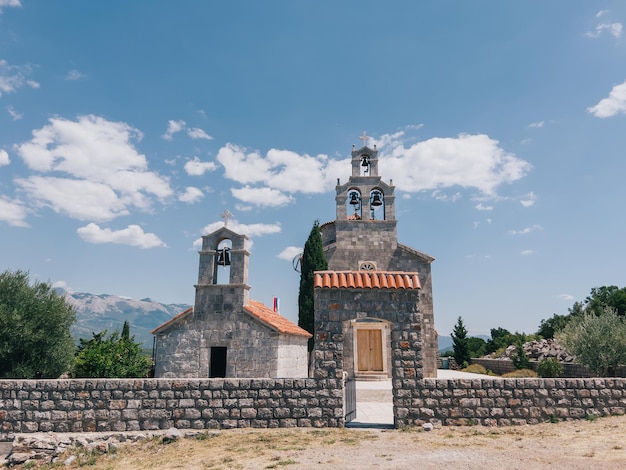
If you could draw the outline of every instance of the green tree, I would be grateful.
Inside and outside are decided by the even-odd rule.
[[[572,318],[571,315],[561,315],[555,314],[550,318],[541,320],[539,328],[537,332],[538,335],[545,339],[549,339],[554,338],[554,334],[562,330]]]
[[[69,371],[73,362],[74,342],[71,336],[70,329],[75,320],[75,311],[62,296],[56,293],[49,283],[35,282],[31,285],[29,281],[29,273],[20,270],[14,271],[5,270],[0,276],[0,378],[56,378],[62,374]]]
[[[93,338],[89,340],[81,339],[77,350],[73,376],[83,378],[123,378],[146,377],[151,367],[151,359],[142,349],[141,345],[135,341],[134,336],[130,336],[130,329],[128,321],[125,321],[121,337],[118,330],[107,336],[107,330],[93,334]]]
[[[322,238],[319,226],[319,221],[315,220],[309,236],[305,244],[301,262],[301,275],[298,302],[299,309],[298,320],[298,325],[310,333],[314,335],[314,271],[328,270],[328,264],[324,254],[323,247]],[[313,346],[312,338],[309,342],[309,351]]]
[[[626,323],[624,317],[619,315],[615,309],[605,307],[599,316],[592,312],[587,312],[583,315],[573,320],[556,336],[559,343],[575,356],[577,361],[602,376],[614,376],[618,365],[626,364]]]
[[[469,354],[471,358],[481,357],[485,355],[487,349],[487,345],[486,341],[481,338],[477,337],[468,337],[467,339]]]
[[[503,328],[499,327],[497,328],[493,328],[490,330],[491,338],[487,342],[487,353],[489,354],[497,351],[498,349],[505,348],[511,344],[510,342],[511,333],[507,330]]]
[[[589,311],[599,315],[603,313],[606,306],[616,310],[616,313],[621,316],[626,315],[626,287],[622,288],[618,288],[617,286],[604,286],[592,288],[590,294],[585,300],[585,311]]]
[[[453,342],[453,356],[457,365],[462,366],[469,363],[470,357],[468,343],[467,330],[460,315],[451,334]]]
[[[519,335],[515,340],[515,352],[511,359],[516,369],[530,369],[530,360],[526,354],[524,350],[524,346],[525,340]]]

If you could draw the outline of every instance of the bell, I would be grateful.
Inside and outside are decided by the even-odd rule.
[[[358,205],[359,203],[359,197],[357,193],[356,192],[352,192],[350,196],[350,199],[349,204],[354,205]]]
[[[223,248],[218,252],[217,257],[217,264],[223,266],[228,266],[231,264],[230,257],[229,248]]]
[[[371,206],[377,207],[382,205],[383,203],[381,199],[381,196],[379,192],[377,192],[373,194],[371,202]]]
[[[366,155],[362,155],[361,158],[361,166],[365,167],[369,166],[369,157]]]

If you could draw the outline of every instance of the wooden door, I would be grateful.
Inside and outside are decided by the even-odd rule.
[[[362,372],[373,371],[383,371],[382,338],[382,330],[376,329],[357,329],[357,343],[358,365],[358,371]]]

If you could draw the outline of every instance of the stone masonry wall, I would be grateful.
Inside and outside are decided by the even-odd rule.
[[[439,422],[444,425],[460,425],[475,424],[503,426],[508,425],[534,424],[551,420],[580,419],[588,416],[623,415],[626,411],[626,379],[605,378],[583,379],[476,379],[426,379],[422,381],[394,380],[394,405],[396,427],[419,425],[425,422]]]
[[[0,380],[0,437],[12,433],[45,432],[86,432],[151,430],[174,427],[184,429],[255,427],[340,427],[344,426],[343,401],[343,385],[341,380],[289,379],[72,379],[68,380]]]

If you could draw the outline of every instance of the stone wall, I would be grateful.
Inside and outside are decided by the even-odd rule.
[[[72,379],[68,380],[0,380],[0,437],[12,433],[45,432],[87,432],[153,430],[173,427],[197,429],[251,427],[340,427],[344,426],[343,409],[343,385],[341,380],[289,379]]]
[[[514,371],[516,369],[511,360],[491,359],[475,358],[470,360],[472,364],[479,364],[499,375]],[[579,364],[571,363],[560,363],[563,367],[563,373],[561,374],[561,378],[593,378],[598,375],[586,367]],[[616,370],[616,377],[626,377],[626,366],[619,366]],[[530,360],[530,369],[537,371],[538,362]]]
[[[623,415],[626,411],[626,379],[605,378],[585,379],[510,379],[479,378],[475,379],[426,379],[422,381],[394,380],[394,397],[396,427],[418,425],[427,422],[439,422],[444,425],[460,425],[475,424],[504,426],[509,425],[534,424],[551,420],[580,419],[588,416]]]

